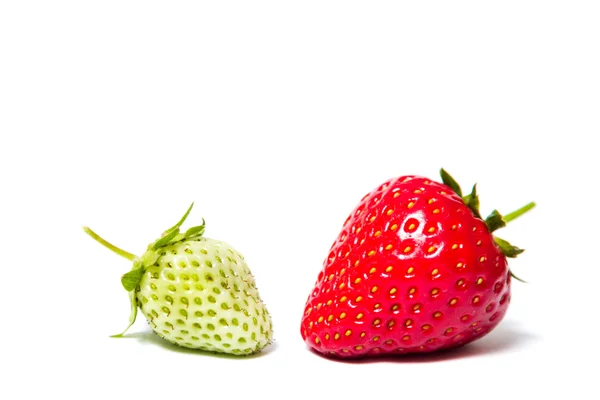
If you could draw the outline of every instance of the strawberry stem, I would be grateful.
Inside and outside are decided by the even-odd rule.
[[[137,256],[126,251],[110,243],[101,237],[91,229],[85,225],[82,230],[95,240],[107,248],[119,255],[131,261],[135,261],[137,258]]]
[[[530,202],[524,206],[510,213],[503,216],[503,220],[508,223],[512,220],[513,220],[527,212],[532,209],[536,206],[536,202]]]

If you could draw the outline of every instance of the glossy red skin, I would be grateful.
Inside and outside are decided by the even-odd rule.
[[[388,181],[364,197],[347,219],[325,262],[314,289],[307,301],[301,324],[301,336],[314,351],[336,357],[362,357],[391,354],[423,353],[464,345],[489,333],[504,318],[510,299],[510,275],[506,258],[495,244],[484,222],[478,218],[449,187],[423,177],[403,176]]]

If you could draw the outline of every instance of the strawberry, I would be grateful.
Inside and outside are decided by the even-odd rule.
[[[481,338],[497,326],[504,316],[510,301],[511,274],[506,257],[514,257],[524,251],[491,234],[496,230],[533,207],[534,202],[504,217],[495,210],[484,220],[480,217],[478,195],[474,186],[471,194],[463,197],[459,185],[442,169],[442,184],[420,176],[406,176],[390,179],[365,196],[346,220],[340,234],[333,244],[312,292],[308,297],[301,322],[301,336],[314,351],[333,357],[362,357],[387,354],[425,353],[460,346]]]
[[[133,269],[122,276],[121,283],[130,295],[131,313],[129,324],[123,333],[114,336],[121,337],[136,320],[138,306],[154,332],[171,343],[188,348],[239,355],[247,355],[260,351],[272,342],[272,325],[271,318],[259,295],[254,279],[242,255],[227,243],[204,237],[205,223],[188,229],[185,233],[180,233],[179,229],[192,209],[193,203],[178,223],[164,232],[160,238],[150,244],[142,256],[138,257],[107,242],[89,228],[84,226],[84,231],[103,245],[133,262]]]

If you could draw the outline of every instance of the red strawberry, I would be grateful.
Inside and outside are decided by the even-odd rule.
[[[463,197],[459,185],[442,169],[442,184],[423,177],[405,176],[389,180],[365,196],[347,219],[320,272],[314,289],[308,298],[301,324],[302,338],[316,351],[337,357],[360,357],[387,354],[423,353],[464,345],[489,333],[504,318],[510,299],[511,274],[506,257],[514,257],[523,251],[492,235],[493,231],[532,208],[533,203],[503,217],[495,210],[484,221],[478,213],[479,200],[474,185],[472,193]]]

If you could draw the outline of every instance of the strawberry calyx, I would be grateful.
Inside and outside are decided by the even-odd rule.
[[[477,192],[476,184],[474,184],[471,193],[467,195],[462,197],[463,201],[473,212],[477,217],[481,219],[482,218],[479,211],[480,204],[479,199]]]
[[[135,264],[131,271],[123,276],[124,279],[128,274],[132,274],[129,278],[135,285],[131,289],[131,282],[128,287],[123,284],[127,290],[132,290],[136,288],[144,272],[136,272],[136,268],[145,270],[148,267],[155,264],[161,256],[158,250],[162,248],[184,240],[189,240],[201,237],[204,233],[205,229],[205,222],[204,218],[201,225],[189,228],[186,232],[180,234],[180,228],[189,215],[194,205],[193,201],[183,216],[174,226],[163,232],[160,238],[149,244],[147,250],[141,257],[141,264],[137,266]],[[138,275],[139,279],[135,280]]]
[[[457,195],[461,197],[463,201],[471,210],[476,217],[483,220],[489,231],[491,233],[507,225],[507,223],[522,215],[536,206],[535,202],[531,202],[520,208],[506,215],[502,215],[498,210],[494,209],[489,216],[484,219],[480,216],[479,208],[480,204],[475,183],[470,194],[463,196],[460,186],[450,174],[442,168],[440,171],[440,175],[444,184],[452,189]],[[493,235],[494,241],[505,257],[515,258],[525,250],[512,245],[505,240]],[[516,276],[510,271],[512,277],[520,281],[525,282]]]
[[[122,275],[121,280],[122,285],[129,294],[131,309],[129,324],[125,330],[119,334],[113,335],[110,337],[122,337],[133,324],[136,320],[138,304],[135,292],[147,268],[155,264],[161,256],[160,249],[169,245],[182,241],[201,237],[204,233],[205,229],[205,222],[202,218],[202,224],[188,229],[183,233],[180,232],[180,228],[189,215],[193,207],[193,201],[184,215],[175,225],[163,232],[162,236],[148,245],[146,252],[140,257],[126,251],[108,242],[87,226],[82,227],[84,231],[95,240],[110,250],[123,257],[133,262],[132,270]]]
[[[179,229],[189,215],[194,205],[193,201],[183,216],[173,227],[172,227],[163,232],[160,238],[155,241],[148,246],[148,250],[157,250],[162,247],[181,241],[199,237],[203,235],[205,228],[205,222],[203,218],[202,225],[191,227],[184,234],[180,233]]]

